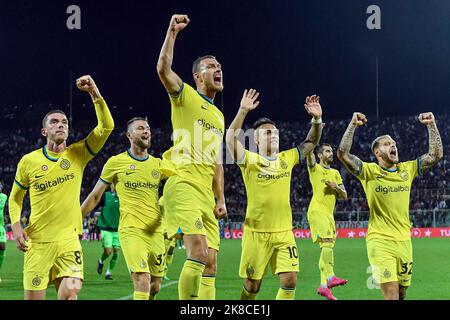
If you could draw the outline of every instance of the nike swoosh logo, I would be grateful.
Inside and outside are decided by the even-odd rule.
[[[126,175],[134,174],[136,172],[126,172]]]
[[[45,175],[35,175],[35,179],[38,179],[44,176]]]
[[[208,110],[206,107],[202,106],[200,107],[203,108],[201,109]]]
[[[299,264],[292,264],[293,267],[297,266]]]

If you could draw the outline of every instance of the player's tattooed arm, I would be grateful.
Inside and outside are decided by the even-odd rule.
[[[429,138],[429,152],[419,157],[421,166],[420,170],[422,173],[426,172],[431,169],[431,167],[443,158],[443,146],[442,142],[435,120],[433,113],[430,112],[426,113],[421,113],[418,118],[421,123],[427,125],[428,132]]]
[[[253,110],[261,103],[257,100],[259,96],[259,92],[254,89],[246,89],[243,94],[238,112],[230,126],[227,131],[226,138],[226,142],[227,146],[231,152],[232,156],[235,161],[240,161],[243,159],[245,152],[245,148],[238,139],[239,133],[240,133],[245,119],[248,113]]]
[[[356,128],[365,124],[367,120],[364,114],[357,112],[353,114],[352,119],[345,132],[342,138],[339,146],[337,155],[339,159],[350,172],[355,175],[359,175],[362,162],[358,157],[350,153],[350,151],[352,144],[355,131]]]
[[[308,167],[313,168],[316,163],[316,158],[313,151],[309,152],[311,153],[306,154],[307,163]]]
[[[181,31],[188,25],[190,20],[187,15],[173,15],[170,21],[165,40],[161,49],[157,65],[157,69],[158,75],[161,81],[169,94],[173,96],[177,96],[178,95],[182,85],[182,80],[172,69],[173,55],[175,42],[177,34]]]
[[[320,97],[315,95],[307,97],[304,105],[307,112],[313,117],[312,122],[311,128],[308,133],[306,138],[299,146],[302,153],[303,159],[307,154],[311,153],[319,142],[321,137],[323,125],[322,122],[322,109],[320,103]]]

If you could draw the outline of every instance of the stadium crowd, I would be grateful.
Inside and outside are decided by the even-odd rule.
[[[434,219],[437,225],[450,225],[450,163],[447,156],[450,152],[450,114],[436,114],[436,118],[444,146],[444,159],[433,168],[429,174],[417,178],[413,186],[410,205],[412,226],[431,227]],[[364,127],[357,130],[351,152],[366,162],[376,161],[370,150],[371,143],[376,136],[389,133],[397,143],[400,161],[414,159],[428,151],[428,139],[426,127],[420,124],[415,116],[408,117],[386,117],[379,121],[372,120]],[[0,149],[2,153],[0,160],[0,180],[4,185],[7,195],[11,189],[18,161],[26,153],[43,146],[45,143],[38,127],[14,129],[0,129]],[[337,159],[336,154],[333,166],[340,171],[348,194],[348,201],[338,201],[336,207],[336,221],[368,221],[368,208],[363,189],[357,179],[350,174]],[[86,166],[81,192],[81,201],[85,199],[89,191],[93,188],[99,177],[103,166],[108,158],[125,150],[128,145],[124,127],[117,123],[116,128],[99,154]],[[244,221],[246,202],[245,190],[239,168],[234,163],[225,163],[225,193],[229,218],[227,226],[232,227]],[[306,168],[306,164],[302,163],[292,171],[291,204],[294,216],[294,222],[297,227],[307,228],[306,213],[312,193]],[[306,136],[310,126],[307,122],[298,122],[276,121],[280,134],[280,150],[296,147]],[[331,144],[335,152],[351,117],[326,121],[321,140]],[[159,157],[171,146],[171,128],[169,123],[166,127],[152,128],[152,145],[149,152],[154,156]],[[87,136],[91,128],[72,128],[68,144]],[[87,230],[94,230],[95,219],[90,218],[85,223]],[[30,208],[27,196],[24,205],[23,215],[29,215]],[[10,230],[10,223],[6,221],[7,230]],[[229,155],[223,157],[229,159]]]

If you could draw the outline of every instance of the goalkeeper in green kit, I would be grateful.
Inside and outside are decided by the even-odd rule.
[[[97,271],[98,274],[102,274],[105,261],[112,255],[108,268],[105,275],[105,280],[113,280],[112,276],[112,272],[116,265],[120,249],[120,245],[118,233],[119,218],[120,214],[119,209],[119,199],[114,188],[114,184],[111,184],[111,192],[105,192],[97,207],[102,207],[100,215],[98,219],[97,226],[101,231],[101,237],[104,250],[98,262]]]

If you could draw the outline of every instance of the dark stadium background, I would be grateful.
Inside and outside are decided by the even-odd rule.
[[[349,118],[354,110],[365,112],[371,121],[376,114],[375,59],[379,59],[379,108],[381,117],[394,114],[409,115],[426,110],[440,113],[449,108],[450,98],[450,3],[445,0],[423,0],[369,1],[363,0],[325,1],[311,0],[293,1],[217,1],[213,0],[177,1],[156,0],[152,1],[25,1],[2,2],[0,13],[0,125],[5,126],[35,126],[42,114],[23,112],[33,105],[53,103],[66,109],[69,99],[69,73],[73,72],[73,79],[87,73],[92,75],[111,106],[117,106],[114,112],[118,124],[135,115],[148,115],[154,127],[168,123],[170,115],[169,103],[155,70],[159,53],[171,15],[175,13],[187,13],[191,19],[189,27],[179,35],[175,46],[174,68],[185,81],[192,83],[191,64],[198,56],[208,53],[216,55],[223,66],[225,90],[223,97],[223,107],[228,124],[234,115],[244,88],[253,87],[261,91],[261,109],[250,116],[250,121],[263,114],[278,120],[304,120],[303,103],[305,96],[315,93],[321,94],[325,118]],[[81,106],[90,102],[84,95],[73,91],[73,122],[75,126],[91,123],[93,116],[91,108]],[[69,31],[66,27],[66,8],[73,3],[81,8],[81,30]],[[367,30],[367,6],[377,4],[381,9],[381,30]],[[11,119],[9,115],[20,110],[21,116]]]

